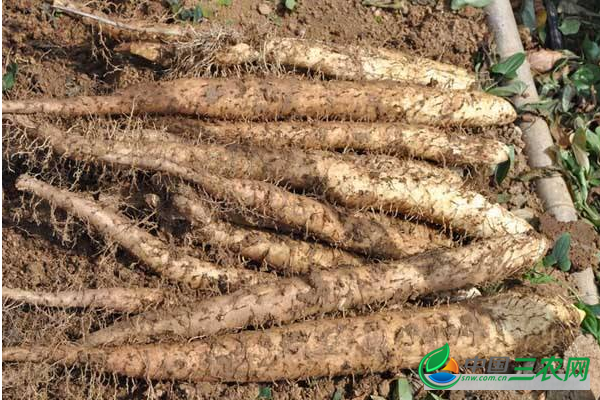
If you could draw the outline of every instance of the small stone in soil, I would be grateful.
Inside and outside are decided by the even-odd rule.
[[[271,7],[267,4],[265,3],[263,3],[259,5],[258,8],[259,13],[263,15],[267,15],[271,13],[272,11]]]

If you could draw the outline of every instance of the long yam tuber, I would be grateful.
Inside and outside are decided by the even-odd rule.
[[[94,348],[72,345],[53,347],[29,347],[3,348],[2,357],[4,362],[60,362],[64,364],[90,363],[94,368],[131,377],[154,379],[221,382],[256,382],[384,371],[395,368],[416,368],[424,355],[447,344],[451,347],[453,357],[462,360],[477,356],[536,356],[552,354],[573,339],[573,329],[578,323],[578,313],[562,299],[539,296],[526,290],[524,293],[510,292],[469,302],[424,309],[384,312],[362,317],[310,321],[277,328],[232,334],[184,344],[163,344]]]
[[[272,275],[248,270],[222,267],[187,255],[180,255],[181,251],[175,251],[158,239],[142,229],[137,227],[133,222],[93,201],[75,193],[59,189],[27,175],[21,175],[16,182],[17,189],[31,193],[70,213],[87,222],[108,239],[114,241],[134,255],[155,271],[172,280],[188,283],[191,287],[206,288],[224,284],[235,286],[269,281],[273,279]]]
[[[163,291],[158,289],[140,288],[121,288],[117,287],[97,289],[88,289],[53,292],[44,292],[4,287],[2,287],[2,298],[8,300],[41,306],[68,308],[98,308],[124,312],[137,312],[142,311],[151,305],[158,305],[163,301],[164,297]]]
[[[222,247],[258,262],[265,263],[272,268],[284,273],[307,273],[313,268],[329,268],[347,265],[358,266],[364,264],[365,260],[344,251],[316,243],[311,243],[298,240],[283,235],[241,227],[219,220],[219,216],[214,216],[210,209],[197,194],[185,188],[180,188],[179,193],[173,196],[173,203],[180,212],[198,225],[196,231],[200,232],[202,240],[209,244]]]
[[[508,160],[508,149],[506,145],[498,141],[477,136],[470,136],[458,133],[450,133],[431,127],[405,125],[396,123],[300,122],[240,123],[221,122],[217,123],[208,123],[198,120],[168,118],[167,129],[172,132],[214,139],[222,143],[231,143],[240,142],[267,147],[283,147],[290,146],[311,149],[333,150],[342,149],[365,150],[421,158],[451,165],[495,165]]]
[[[212,59],[218,65],[234,65],[259,61],[265,61],[271,64],[295,67],[316,71],[338,79],[357,80],[392,80],[424,85],[434,84],[448,89],[468,89],[474,87],[477,81],[475,75],[462,68],[397,51],[353,46],[337,47],[311,40],[292,38],[271,38],[261,45],[259,52],[243,42],[232,46],[227,43],[216,43],[212,46],[222,46]],[[141,23],[136,21],[124,22],[113,20],[102,13],[93,11],[81,4],[67,0],[55,0],[53,6],[58,10],[83,17],[86,23],[99,26],[115,39],[136,40],[147,40],[142,42],[123,43],[132,54],[136,54],[154,62],[167,60],[158,58],[156,54],[162,52],[175,53],[178,47],[194,48],[197,53],[202,53],[202,46],[192,46],[202,32],[187,26]],[[163,42],[148,42],[147,39],[161,39]],[[185,46],[186,38],[190,43]]]
[[[505,100],[482,92],[452,91],[436,88],[413,86],[398,86],[385,82],[371,82],[361,83],[337,81],[317,82],[290,78],[270,79],[247,78],[209,79],[195,78],[134,86],[117,94],[106,96],[87,96],[57,99],[6,100],[2,103],[3,114],[22,114],[45,113],[66,116],[143,113],[166,114],[183,114],[225,119],[271,120],[288,117],[325,118],[345,119],[361,121],[403,121],[409,123],[436,125],[458,124],[466,126],[484,126],[511,123],[517,116],[511,104]]]
[[[145,144],[141,142],[134,144],[118,141],[94,140],[63,132],[51,125],[36,126],[21,117],[13,117],[33,137],[49,143],[60,154],[83,161],[97,161],[165,172],[198,184],[213,197],[225,201],[237,209],[248,209],[265,216],[265,221],[255,221],[263,224],[272,221],[278,226],[283,226],[302,234],[308,234],[324,241],[348,250],[384,258],[396,258],[419,253],[428,249],[452,245],[452,241],[438,233],[432,228],[395,218],[364,213],[343,211],[309,197],[291,193],[269,183],[242,179],[227,179],[206,173],[205,169],[195,170],[173,162],[189,152],[188,145],[174,147],[165,143]]]
[[[392,262],[331,270],[318,270],[304,277],[287,278],[274,283],[245,288],[230,294],[164,312],[150,312],[133,317],[91,334],[84,339],[87,344],[94,345],[120,342],[133,338],[143,340],[168,333],[189,337],[214,334],[225,330],[241,328],[251,325],[260,325],[269,321],[290,322],[310,315],[391,300],[401,302],[409,297],[501,280],[515,274],[538,261],[546,252],[548,245],[547,241],[533,233],[484,240],[459,248],[436,250]]]
[[[223,48],[215,55],[215,63],[224,65],[245,62],[254,62],[260,60],[265,60],[269,63],[312,70],[333,78],[349,80],[391,80],[422,85],[434,85],[450,89],[469,89],[474,87],[477,81],[475,75],[462,68],[397,51],[383,49],[349,46],[341,48],[314,41],[294,38],[276,38],[267,40],[260,51],[253,51],[248,45],[242,44]]]

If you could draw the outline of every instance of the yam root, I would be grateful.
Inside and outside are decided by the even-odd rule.
[[[101,12],[92,9],[78,2],[70,0],[53,0],[52,7],[59,11],[72,15],[82,17],[85,22],[99,28],[101,32],[105,32],[111,37],[115,39],[123,39],[127,40],[138,39],[152,40],[153,39],[171,39],[182,38],[193,34],[195,30],[188,25],[172,24],[161,24],[136,21],[130,21],[126,22],[113,19]]]
[[[547,251],[548,241],[533,233],[484,240],[459,248],[437,250],[391,262],[348,268],[314,271],[305,277],[286,278],[275,283],[245,288],[233,293],[168,311],[144,313],[95,332],[85,338],[85,343],[92,345],[119,343],[130,339],[145,340],[169,333],[186,337],[208,335],[252,325],[256,326],[272,321],[283,323],[300,319],[310,315],[387,301],[401,302],[410,297],[501,280],[514,275],[538,261]]]
[[[394,218],[367,213],[344,211],[308,197],[291,193],[269,183],[242,179],[228,179],[206,173],[204,168],[196,170],[174,162],[189,154],[189,145],[177,146],[165,143],[149,143],[138,142],[134,144],[118,141],[94,140],[84,137],[65,133],[50,124],[36,126],[22,117],[13,117],[26,131],[30,136],[50,144],[57,153],[86,162],[100,162],[164,172],[177,176],[199,185],[210,195],[229,204],[236,209],[245,209],[266,217],[252,221],[255,225],[283,227],[301,234],[306,234],[347,250],[383,258],[397,258],[422,252],[434,248],[451,246],[453,242],[430,227]]]
[[[27,175],[21,175],[16,182],[17,189],[27,192],[39,197],[87,222],[106,238],[120,245],[156,272],[170,279],[186,283],[195,288],[206,288],[227,284],[234,286],[269,281],[273,279],[272,275],[241,269],[223,267],[186,255],[179,249],[171,249],[156,237],[136,226],[133,222],[122,216],[81,195],[54,187]]]
[[[351,266],[358,266],[364,264],[365,260],[344,251],[315,243],[311,243],[293,239],[288,236],[236,226],[221,220],[213,213],[200,196],[187,188],[180,188],[179,193],[173,196],[173,203],[180,212],[198,225],[197,230],[200,234],[202,240],[209,244],[226,248],[231,251],[257,262],[266,264],[272,268],[284,273],[306,273],[315,268],[329,268],[346,265]]]
[[[436,85],[450,89],[469,89],[475,86],[477,81],[475,75],[462,68],[397,51],[353,46],[345,46],[341,48],[314,41],[294,38],[275,38],[266,41],[260,52],[254,51],[249,46],[242,44],[224,48],[216,55],[215,60],[217,64],[227,65],[232,63],[239,64],[241,60],[245,62],[254,62],[258,60],[265,60],[269,63],[305,69],[322,73],[327,76],[338,79],[353,80],[391,80],[422,85]]]
[[[323,194],[337,203],[352,208],[371,208],[418,217],[431,222],[449,227],[476,237],[490,237],[506,234],[522,233],[532,229],[530,225],[499,205],[490,203],[482,195],[460,187],[461,179],[447,170],[412,160],[401,160],[386,156],[342,156],[334,153],[314,150],[305,152],[294,149],[283,149],[273,150],[257,147],[205,145],[185,146],[173,143],[168,145],[181,163],[192,167],[209,169],[216,173],[240,175],[254,179],[262,179],[285,183],[293,188],[313,190]]]
[[[524,233],[532,228],[529,224],[498,205],[491,203],[481,195],[456,185],[462,180],[449,171],[412,160],[402,160],[385,156],[343,156],[321,151],[301,151],[294,149],[270,150],[258,147],[203,145],[194,146],[163,142],[147,148],[146,157],[160,154],[169,160],[196,170],[209,170],[215,173],[224,174],[231,178],[239,177],[285,183],[295,188],[319,191],[340,204],[354,208],[373,208],[415,216],[478,237],[489,237],[506,234]]]
[[[214,60],[218,65],[236,65],[265,60],[267,63],[316,71],[337,79],[356,80],[391,80],[426,85],[432,84],[451,89],[468,89],[474,87],[477,81],[475,75],[462,68],[397,51],[351,46],[341,48],[310,40],[293,38],[274,38],[266,41],[259,51],[244,43],[232,45],[225,44],[221,50],[215,55]],[[105,30],[112,38],[135,40],[161,39],[168,42],[192,40],[200,33],[189,26],[141,23],[136,21],[124,22],[112,19],[100,12],[95,12],[83,5],[67,0],[55,0],[53,7],[61,11],[82,17],[86,23],[96,25]],[[133,44],[133,53],[155,62],[160,60],[154,51],[134,51],[142,48],[173,47],[177,45],[157,42],[153,44],[146,41],[143,46]]]
[[[169,131],[176,133],[185,133],[190,136],[204,137],[214,139],[221,143],[232,143],[239,142],[267,147],[285,147],[289,146],[310,149],[332,150],[351,149],[421,158],[451,165],[495,165],[508,160],[508,149],[506,145],[495,140],[455,133],[449,133],[443,130],[431,127],[404,125],[396,123],[293,122],[249,123],[208,123],[198,120],[173,118],[166,121]]]
[[[270,79],[248,78],[207,79],[195,78],[134,86],[119,93],[107,96],[87,96],[58,99],[5,100],[2,105],[3,114],[25,114],[44,113],[69,116],[145,113],[195,115],[221,119],[270,120],[288,117],[325,118],[365,121],[403,121],[409,123],[437,125],[457,124],[467,126],[484,126],[511,123],[517,116],[509,101],[482,92],[454,91],[429,87],[392,85],[388,82],[368,82],[362,83],[339,81],[317,82],[290,78]]]
[[[573,339],[578,320],[577,312],[562,299],[555,297],[543,297],[528,291],[502,294],[469,302],[424,309],[386,312],[360,317],[311,321],[278,328],[245,332],[181,344],[160,344],[94,348],[72,345],[53,347],[4,347],[2,353],[3,362],[59,362],[67,365],[89,363],[96,369],[126,376],[152,379],[221,382],[256,382],[362,373],[381,372],[397,368],[416,368],[424,355],[448,343],[452,351],[452,355],[460,361],[476,356],[502,354],[508,356],[538,356],[559,351]]]
[[[54,292],[44,292],[2,287],[2,299],[7,300],[40,306],[56,307],[63,308],[97,308],[129,313],[137,312],[145,310],[148,306],[160,304],[164,298],[164,294],[162,290],[145,288],[121,288],[117,287],[98,289],[88,289]]]

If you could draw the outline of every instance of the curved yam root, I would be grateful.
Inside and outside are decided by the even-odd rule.
[[[451,89],[469,89],[476,85],[475,75],[461,68],[397,51],[359,47],[338,48],[315,41],[293,38],[275,38],[266,41],[259,52],[245,43],[227,46],[216,54],[215,63],[223,65],[236,65],[264,60],[270,63],[313,70],[338,79],[359,80],[391,80],[426,85],[434,84]],[[53,7],[61,11],[82,17],[87,24],[97,25],[115,39],[136,40],[146,40],[161,39],[168,42],[180,41],[186,39],[192,40],[202,32],[189,26],[141,23],[136,21],[124,22],[113,20],[101,12],[93,11],[84,5],[68,0],[54,0]],[[168,61],[154,56],[157,52],[144,50],[136,54],[153,61]],[[159,46],[167,47],[171,44],[156,42],[154,47]],[[147,49],[153,47],[149,42],[142,45]]]
[[[296,122],[244,123],[207,123],[200,120],[182,119],[168,119],[168,129],[172,132],[186,133],[190,136],[208,137],[223,143],[241,142],[266,147],[299,147],[307,149],[336,150],[351,149],[421,158],[451,165],[496,165],[508,160],[508,150],[505,144],[495,140],[455,133],[450,133],[431,127],[405,125],[394,123]]]
[[[123,39],[127,40],[136,39],[143,39],[147,40],[158,39],[163,39],[170,40],[180,38],[193,34],[196,31],[188,25],[178,24],[161,24],[153,22],[149,22],[131,21],[125,22],[112,19],[102,12],[94,10],[78,2],[70,0],[54,0],[52,6],[55,9],[68,14],[82,17],[86,24],[97,26],[100,31],[107,34],[114,39]]]
[[[180,255],[181,250],[173,250],[151,234],[139,228],[131,221],[102,206],[98,203],[75,193],[59,189],[27,175],[21,175],[17,180],[16,185],[17,189],[31,193],[72,214],[85,221],[95,228],[98,232],[109,240],[116,242],[158,273],[172,280],[188,283],[190,286],[204,288],[226,283],[236,286],[243,284],[255,284],[259,282],[264,282],[274,279],[271,275],[241,269],[227,268],[223,267],[185,255]]]
[[[387,301],[401,302],[410,297],[503,280],[529,267],[542,258],[548,247],[548,241],[534,234],[524,234],[480,241],[460,248],[437,250],[392,262],[331,270],[314,271],[305,278],[300,277],[281,280],[274,284],[260,285],[187,306],[166,311],[145,313],[93,333],[84,339],[86,344],[95,345],[122,342],[129,339],[145,340],[168,333],[189,337],[215,334],[227,330],[260,325],[271,321],[283,323],[305,318],[310,315]]]
[[[270,120],[288,117],[327,118],[367,121],[403,121],[409,123],[436,125],[458,124],[466,126],[484,126],[510,123],[517,117],[509,101],[482,92],[450,91],[443,89],[415,86],[396,86],[386,82],[370,82],[362,83],[334,81],[318,82],[287,78],[283,79],[232,78],[222,79],[207,79],[195,78],[140,85],[111,96],[87,96],[62,99],[47,99],[4,101],[2,107],[3,113],[29,114],[34,113],[45,113],[69,116],[143,113],[196,115],[224,119]]]
[[[258,382],[360,373],[380,372],[398,368],[416,368],[424,355],[448,343],[454,357],[461,360],[483,354],[502,354],[508,356],[535,356],[554,353],[573,339],[578,320],[576,311],[561,299],[544,297],[526,291],[502,294],[469,302],[426,309],[385,312],[363,317],[310,321],[274,329],[244,332],[183,344],[165,344],[96,348],[79,346],[4,348],[2,352],[3,362],[60,362],[64,364],[91,363],[97,369],[130,377],[217,382]]]
[[[530,225],[497,204],[492,204],[481,195],[461,187],[462,179],[450,171],[417,161],[399,159],[387,156],[358,156],[342,155],[321,151],[301,151],[293,149],[270,150],[257,147],[205,145],[186,146],[176,143],[163,143],[161,151],[168,151],[177,162],[197,170],[203,169],[237,178],[261,179],[285,183],[295,188],[312,190],[322,193],[339,204],[353,208],[373,208],[410,215],[478,237],[491,237],[499,235],[523,233],[531,229]]]
[[[358,266],[364,264],[364,260],[347,252],[315,243],[310,243],[293,239],[283,235],[241,227],[221,221],[217,217],[213,216],[211,211],[200,197],[188,189],[181,188],[179,193],[173,196],[173,203],[180,212],[196,223],[203,239],[209,244],[224,247],[245,257],[261,263],[265,263],[275,269],[284,273],[306,273],[315,268],[331,268],[339,266]]]
[[[246,209],[264,217],[249,222],[256,226],[283,228],[309,235],[343,249],[377,257],[393,259],[440,247],[452,247],[452,241],[432,228],[399,219],[369,213],[351,212],[338,209],[309,197],[291,193],[269,183],[242,179],[227,179],[206,173],[206,166],[212,165],[212,159],[203,159],[204,167],[198,170],[185,166],[194,161],[194,151],[190,152],[190,146],[173,143],[129,143],[118,141],[92,140],[78,135],[68,135],[51,125],[35,127],[21,117],[13,118],[27,128],[28,134],[50,144],[57,153],[86,162],[101,162],[169,173],[200,185],[208,194],[231,205],[235,209]],[[214,165],[222,166],[228,162],[217,158]],[[246,174],[250,168],[242,165],[240,170]],[[261,175],[254,172],[258,179],[262,179]]]
[[[64,308],[98,308],[129,313],[137,312],[145,310],[149,305],[156,305],[162,302],[164,298],[164,294],[162,290],[157,289],[139,288],[121,288],[117,287],[98,289],[85,289],[76,291],[44,292],[26,290],[2,287],[2,299],[8,300],[40,306],[44,306]]]
[[[314,41],[292,38],[277,38],[266,41],[261,51],[253,51],[249,45],[241,44],[225,48],[215,56],[216,63],[224,65],[239,64],[243,62],[254,62],[260,60],[265,60],[269,63],[301,68],[319,72],[336,79],[355,80],[391,80],[422,85],[436,85],[450,89],[469,89],[475,86],[477,81],[475,75],[462,68],[397,51],[360,47],[346,46],[342,49]]]

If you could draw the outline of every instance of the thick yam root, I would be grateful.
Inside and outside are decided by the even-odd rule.
[[[438,250],[392,262],[348,268],[314,271],[305,278],[300,277],[281,280],[274,284],[260,285],[166,312],[148,312],[95,332],[84,339],[87,344],[94,345],[123,342],[129,339],[145,340],[169,333],[187,337],[210,335],[227,330],[259,325],[271,321],[283,323],[300,319],[310,315],[391,300],[401,302],[410,297],[498,281],[514,275],[538,261],[545,253],[548,247],[548,241],[534,234],[524,234],[480,241],[460,248]]]
[[[460,177],[444,169],[416,161],[402,160],[387,156],[360,156],[342,155],[321,151],[301,151],[293,149],[270,150],[258,147],[205,145],[188,146],[175,143],[163,143],[161,148],[155,146],[161,153],[168,151],[169,159],[197,170],[204,169],[233,178],[263,179],[287,184],[294,188],[312,190],[322,193],[339,204],[356,209],[371,208],[410,215],[478,237],[491,237],[499,235],[523,233],[531,229],[530,225],[497,204],[492,204],[481,195],[461,187],[462,181]]]
[[[59,189],[27,175],[21,175],[16,182],[17,189],[33,194],[70,213],[85,221],[95,228],[103,236],[109,240],[117,243],[159,274],[173,280],[186,283],[195,288],[205,288],[212,287],[216,284],[228,284],[235,286],[269,281],[273,279],[272,275],[240,269],[221,267],[212,263],[181,254],[181,250],[171,249],[161,241],[144,230],[139,228],[131,221],[102,206],[98,203],[75,193]]]
[[[142,311],[148,308],[148,306],[160,304],[164,298],[164,294],[162,290],[145,288],[121,288],[117,287],[98,289],[86,289],[74,291],[48,292],[42,292],[2,287],[2,299],[7,300],[40,306],[56,307],[63,308],[97,308],[128,313],[132,313]]]
[[[208,123],[198,120],[173,118],[168,120],[168,129],[173,132],[214,139],[224,144],[239,142],[271,148],[294,147],[309,149],[334,150],[352,149],[427,159],[443,164],[454,165],[496,165],[509,159],[507,145],[495,140],[455,133],[450,133],[431,127],[404,125],[395,123],[295,122],[251,123]]]
[[[214,216],[210,209],[199,196],[187,188],[180,188],[179,193],[173,196],[173,202],[177,209],[189,219],[199,226],[195,229],[201,234],[201,239],[212,245],[223,247],[242,256],[260,263],[264,263],[272,268],[284,273],[306,273],[315,268],[331,268],[341,266],[357,266],[365,264],[365,260],[339,249],[293,239],[283,235],[241,227],[219,220],[219,216]]]
[[[257,382],[387,371],[396,368],[416,368],[425,354],[448,343],[455,358],[462,360],[484,354],[500,354],[508,356],[536,356],[553,353],[573,340],[573,329],[578,323],[578,316],[575,310],[560,298],[541,297],[529,291],[523,293],[513,292],[464,303],[426,309],[385,312],[363,317],[311,321],[263,331],[243,332],[185,344],[161,344],[104,348],[90,348],[81,346],[4,348],[2,352],[3,362],[60,362],[66,364],[89,363],[99,370],[135,378],[221,382]]]
[[[517,116],[509,101],[482,92],[454,91],[429,87],[392,85],[388,82],[371,82],[361,83],[337,81],[318,82],[288,78],[274,79],[245,78],[209,79],[195,78],[134,86],[118,94],[94,97],[88,96],[59,99],[45,99],[4,101],[2,107],[3,114],[23,114],[44,113],[69,116],[145,113],[195,115],[221,119],[270,120],[288,117],[329,118],[362,121],[403,121],[408,123],[438,125],[456,124],[467,126],[484,126],[511,123]]]
[[[249,221],[255,225],[271,227],[281,227],[311,236],[347,250],[378,257],[394,259],[436,248],[452,246],[452,241],[428,226],[370,213],[350,212],[338,209],[309,197],[291,193],[269,183],[242,179],[228,179],[205,173],[206,168],[195,170],[175,162],[195,162],[189,146],[166,143],[129,143],[118,141],[92,140],[78,135],[68,135],[51,125],[36,127],[22,117],[13,117],[19,122],[29,135],[50,144],[57,153],[86,162],[102,162],[169,173],[200,185],[207,193],[219,200],[225,201],[235,209],[248,210],[266,217]],[[220,168],[225,162],[215,160]],[[207,165],[212,160],[204,159]]]
[[[215,60],[217,64],[226,65],[265,60],[269,63],[291,67],[296,67],[322,73],[327,76],[337,79],[352,80],[391,80],[422,85],[435,85],[449,89],[469,89],[474,87],[476,83],[476,76],[462,68],[407,54],[397,51],[361,47],[345,46],[343,49],[313,41],[293,38],[277,38],[266,41],[260,52],[252,50],[248,45],[240,44],[225,48],[216,55]]]
[[[259,52],[243,42],[232,46],[227,45],[214,56],[215,64],[226,65],[236,65],[263,60],[271,64],[313,70],[338,79],[357,80],[392,80],[424,85],[436,85],[450,89],[470,89],[476,85],[476,76],[465,69],[397,51],[348,46],[342,49],[319,42],[294,38],[275,38],[266,41]],[[143,46],[133,46],[133,53],[154,62],[161,61],[168,63],[166,59],[156,57],[156,51],[147,51],[153,47],[174,47],[174,44],[156,42],[152,45],[148,40],[161,39],[168,42],[181,41],[185,38],[192,41],[202,33],[189,26],[158,24],[149,24],[135,21],[125,22],[110,19],[101,12],[96,12],[81,4],[67,0],[55,0],[52,6],[56,9],[74,15],[82,17],[87,24],[96,25],[115,39],[128,40],[145,40],[143,52],[138,50]],[[197,52],[202,52],[202,48],[198,48]]]

